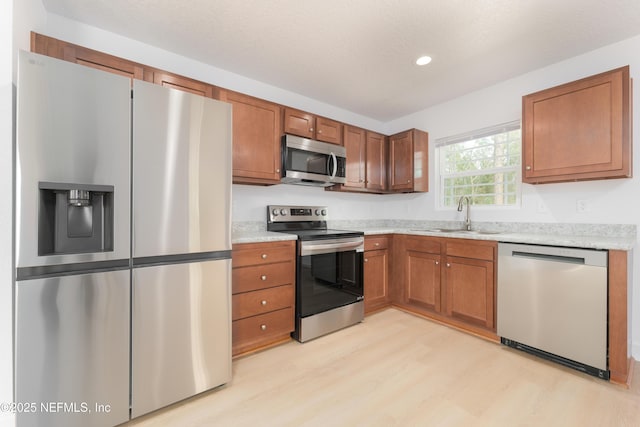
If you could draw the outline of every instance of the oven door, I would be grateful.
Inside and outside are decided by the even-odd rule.
[[[299,246],[298,268],[297,275],[296,310],[299,318],[307,317],[363,300],[363,258],[364,240],[362,236],[356,237],[302,241]]]

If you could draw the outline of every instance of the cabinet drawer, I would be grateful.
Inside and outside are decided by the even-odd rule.
[[[294,306],[294,290],[293,285],[286,285],[272,288],[232,295],[232,308],[233,320],[236,320],[290,307]]]
[[[234,247],[233,255],[233,268],[253,265],[257,265],[294,260],[295,254],[294,246],[295,242],[291,241],[284,244],[251,244],[241,247]]]
[[[477,241],[469,240],[453,240],[451,239],[446,241],[446,253],[448,256],[452,256],[493,261],[495,256],[496,243],[481,243]]]
[[[409,236],[406,240],[406,249],[421,252],[440,254],[441,250],[440,241],[435,238]]]
[[[232,269],[232,294],[268,288],[282,285],[293,284],[295,280],[295,268],[293,261],[270,264],[238,268]]]
[[[268,343],[276,337],[289,334],[294,328],[294,312],[292,307],[234,321],[232,323],[232,328],[233,346],[235,354],[253,347],[259,347],[261,343]]]
[[[373,250],[388,249],[388,244],[389,238],[385,236],[381,237],[365,237],[365,241],[364,243],[365,247],[364,250],[367,251]]]

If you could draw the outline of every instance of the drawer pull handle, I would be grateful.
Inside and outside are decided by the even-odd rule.
[[[266,300],[262,300],[261,303],[262,306],[266,306],[267,305],[267,301]]]
[[[265,253],[264,252],[261,256],[262,259],[266,259],[268,255]]]
[[[266,281],[267,280],[267,276],[265,275],[261,275],[261,277],[260,277],[262,281]]]
[[[264,324],[263,323],[260,327],[262,331],[266,330],[267,328],[268,327]]]

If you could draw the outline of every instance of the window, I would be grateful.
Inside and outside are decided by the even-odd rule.
[[[517,206],[520,201],[521,147],[521,135],[520,122],[517,121],[461,135],[436,140],[436,155],[439,171],[439,192],[440,208],[456,207],[461,196],[470,196],[473,205],[496,206]]]

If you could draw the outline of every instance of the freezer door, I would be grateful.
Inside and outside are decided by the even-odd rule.
[[[231,362],[230,259],[201,262],[137,268],[133,270],[132,351],[132,418],[136,417],[228,382],[231,378]]]
[[[125,259],[130,257],[130,144],[131,134],[131,84],[128,78],[36,54],[20,51],[17,90],[16,196],[16,267],[24,267]],[[49,219],[42,218],[46,197],[39,187],[42,182],[90,189],[109,187],[111,191],[113,234],[111,247],[101,251],[83,250],[63,254],[59,251],[46,251],[46,256],[39,256],[41,237],[53,225]]]
[[[140,81],[134,81],[133,112],[133,258],[225,250],[231,249],[230,221],[231,165],[231,105],[212,99]]]
[[[16,306],[15,401],[28,406],[28,410],[17,411],[17,427],[40,426],[61,427],[112,426],[129,420],[129,372],[130,301],[129,270],[22,281],[16,284]]]

